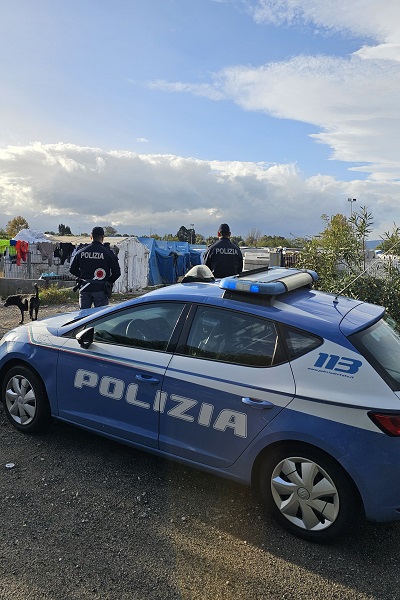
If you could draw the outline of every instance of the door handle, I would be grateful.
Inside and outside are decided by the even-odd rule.
[[[248,397],[243,397],[242,400],[243,403],[257,409],[270,409],[274,407],[274,403],[264,400],[265,401],[262,400],[252,399]]]
[[[142,382],[153,384],[157,384],[159,383],[159,379],[156,378],[151,376],[147,376],[142,374],[137,374],[134,378]]]

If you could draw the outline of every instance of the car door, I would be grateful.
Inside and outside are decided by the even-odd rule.
[[[171,358],[168,348],[171,337],[184,305],[172,302],[157,303],[153,302],[110,313],[106,316],[93,321],[88,327],[93,327],[93,341],[88,348],[81,347],[74,335],[70,337],[60,351],[57,369],[59,417],[115,437],[153,447],[158,447],[158,401],[165,372]]]
[[[294,380],[290,366],[284,357],[276,327],[273,321],[249,314],[208,306],[198,306],[186,340],[179,345],[167,368],[160,398],[160,448],[177,456],[215,467],[225,467],[233,463],[251,442],[292,399],[295,392]]]

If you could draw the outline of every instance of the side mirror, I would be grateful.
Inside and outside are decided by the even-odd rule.
[[[76,335],[76,339],[80,345],[82,347],[86,349],[90,347],[90,346],[93,342],[94,336],[94,329],[95,328],[91,327],[83,330]]]

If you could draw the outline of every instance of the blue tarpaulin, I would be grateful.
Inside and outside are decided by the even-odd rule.
[[[206,248],[205,246],[203,247],[190,247],[190,260],[191,266],[196,266],[194,265],[202,264],[203,260],[203,256]]]
[[[172,284],[177,282],[179,277],[184,276],[191,267],[201,263],[201,254],[205,251],[201,247],[193,248],[186,242],[181,242],[157,240],[153,238],[139,237],[139,241],[149,249],[149,285],[153,285]]]

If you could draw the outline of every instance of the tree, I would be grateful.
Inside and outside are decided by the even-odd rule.
[[[259,241],[262,235],[260,229],[254,227],[249,231],[245,240],[245,244],[248,246],[258,246]]]
[[[190,239],[192,230],[188,230],[185,226],[182,225],[178,231],[176,235],[179,241],[190,242]]]
[[[231,239],[231,241],[239,246],[241,245],[245,245],[245,244],[241,236],[232,236]]]
[[[178,231],[175,237],[180,241],[187,242],[190,244],[192,244],[196,243],[196,233],[194,228],[187,229],[186,227],[182,225]]]
[[[288,244],[288,247],[293,248],[300,249],[304,247],[310,239],[307,237],[293,237]]]
[[[206,242],[207,246],[208,246],[218,241],[218,237],[213,236],[209,236],[206,240]]]
[[[359,251],[361,252],[362,260],[362,267],[364,271],[366,267],[366,241],[372,229],[373,220],[372,219],[372,214],[367,211],[366,207],[361,206],[359,211],[355,213],[350,217],[349,222],[353,225],[355,234],[359,244]]]
[[[259,239],[258,244],[260,246],[273,248],[282,247],[291,247],[292,243],[288,240],[282,236],[278,236],[276,235],[272,236],[264,235]]]
[[[200,245],[204,245],[205,243],[205,239],[203,235],[197,233],[195,239],[195,244]]]
[[[188,230],[189,236],[188,242],[191,244],[195,244],[196,242],[196,233],[194,227]]]
[[[300,268],[306,268],[316,270],[320,279],[315,283],[315,288],[338,295],[346,296],[386,307],[387,312],[396,322],[400,328],[400,272],[395,262],[389,259],[380,264],[380,270],[365,269],[365,246],[367,237],[372,225],[372,215],[362,206],[355,218],[346,219],[343,215],[336,215],[330,219],[325,214],[321,217],[327,225],[320,235],[313,238],[306,243],[299,256],[296,266]],[[395,226],[393,232],[385,234],[388,239],[400,244],[399,229]]]
[[[72,235],[72,233],[70,227],[63,224],[59,224],[58,227],[58,235],[62,236],[67,235]]]
[[[393,232],[385,232],[383,235],[382,242],[376,247],[379,249],[388,254],[398,256],[400,255],[400,229],[394,222]]]
[[[117,231],[117,229],[112,226],[109,225],[104,227],[104,233],[106,237],[112,237],[116,235]]]
[[[340,214],[329,217],[325,214],[321,216],[326,228],[319,234],[306,243],[298,259],[299,266],[309,268],[317,271],[320,279],[317,283],[317,287],[323,286],[324,291],[337,291],[337,278],[350,274],[356,275],[360,273],[360,268],[363,257],[361,255],[355,228],[344,215]]]
[[[29,228],[28,221],[27,223],[26,219],[21,216],[17,216],[12,219],[7,223],[6,230],[7,237],[13,238],[17,233],[23,229],[25,229]]]

